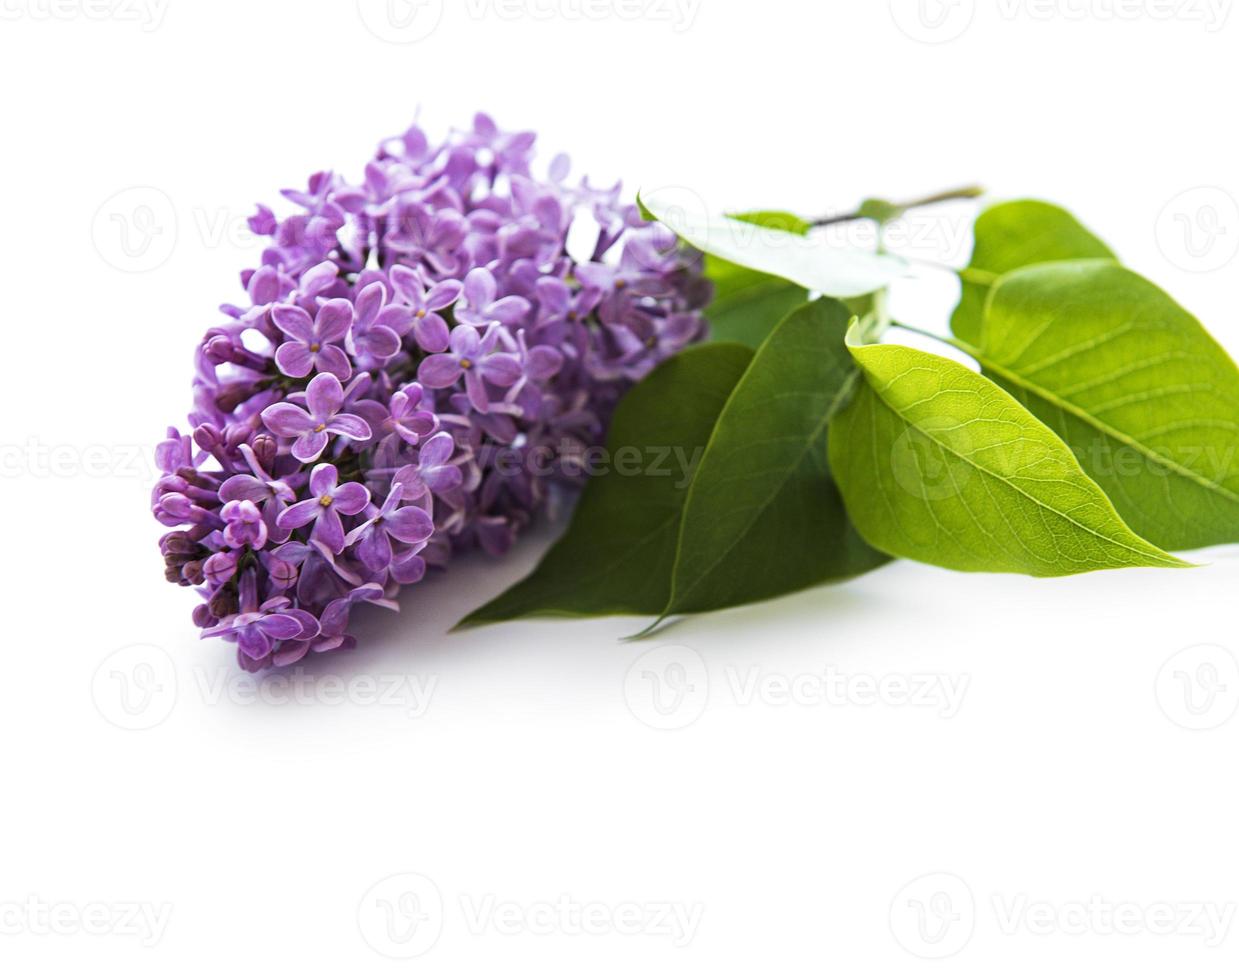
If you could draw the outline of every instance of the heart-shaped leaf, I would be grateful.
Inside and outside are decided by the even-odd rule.
[[[968,267],[961,276],[962,288],[961,300],[951,319],[951,329],[955,336],[969,343],[976,343],[980,334],[983,310],[989,286],[985,281],[1014,270],[1042,262],[1076,259],[1114,259],[1111,250],[1067,211],[1049,203],[1033,200],[1019,200],[996,205],[981,213],[975,224],[973,254]]]
[[[1133,272],[1108,262],[1068,262],[1034,266],[1002,277],[992,291],[977,349],[971,351],[986,371],[1067,442],[1086,471],[1103,487],[1134,531],[1166,548],[1185,549],[1239,540],[1239,368],[1194,317],[1153,284]]]

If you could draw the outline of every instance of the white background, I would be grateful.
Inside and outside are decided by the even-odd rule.
[[[637,620],[518,624],[446,636],[456,618],[530,569],[550,535],[533,534],[506,563],[468,562],[413,590],[400,613],[363,616],[361,652],[312,662],[298,690],[241,678],[224,643],[199,641],[189,620],[192,597],[164,583],[148,501],[151,447],[188,408],[191,349],[258,252],[243,226],[253,204],[325,167],[356,175],[380,137],[401,131],[416,112],[435,135],[485,107],[505,126],[540,130],[544,157],[564,148],[595,178],[689,185],[718,208],[783,207],[811,214],[983,180],[995,197],[1033,195],[1064,203],[1239,351],[1236,88],[1239,15],[1192,0],[936,3],[762,1],[425,3],[404,26],[377,3],[0,0],[0,137],[3,141],[4,385],[0,385],[6,645],[0,695],[4,790],[0,811],[0,972],[7,976],[850,977],[1233,976],[1239,956],[1237,803],[1239,549],[1202,553],[1198,571],[1133,572],[1054,581],[959,575],[901,562],[853,583],[686,622],[639,646],[619,642]],[[907,250],[956,262],[968,254],[968,207],[916,218]],[[939,329],[955,297],[951,277],[929,271],[899,287],[896,313]],[[688,694],[669,714],[657,713],[650,676]],[[158,935],[144,924],[151,908],[169,916]]]

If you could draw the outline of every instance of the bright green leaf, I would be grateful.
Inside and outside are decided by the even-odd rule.
[[[730,214],[727,216],[736,220],[768,228],[775,228],[799,235],[806,235],[812,228],[812,223],[792,213],[781,211],[754,211]]]
[[[712,343],[688,349],[660,366],[624,398],[614,416],[607,445],[606,471],[589,479],[566,534],[551,548],[531,575],[464,619],[461,626],[503,621],[528,616],[575,616],[661,612],[668,598],[680,516],[692,471],[727,398],[748,364],[753,352],[738,345]]]
[[[1111,263],[1092,261],[1039,265],[1002,277],[992,290],[976,355],[981,367],[1067,442],[1087,472],[1101,485],[1134,531],[1166,548],[1185,549],[1239,540],[1239,368],[1193,316],[1147,279]]]
[[[696,471],[685,504],[669,602],[664,615],[721,608],[760,600],[871,570],[887,560],[862,541],[848,519],[828,468],[826,447],[829,422],[848,397],[859,376],[844,343],[851,312],[836,299],[820,299],[797,309],[778,325],[760,349],[724,407]]]
[[[884,344],[851,348],[867,382],[833,424],[830,436],[830,464],[855,525],[872,545],[891,554],[964,571],[1018,572],[1044,577],[1131,566],[1179,566],[1183,563],[1134,534],[1124,523],[1102,490],[1085,474],[1064,442],[994,382],[948,359],[904,346]]]
[[[860,216],[882,225],[888,224],[900,218],[905,212],[907,208],[883,199],[871,198],[863,201],[856,213]]]
[[[1033,200],[1019,200],[996,205],[982,212],[975,223],[973,256],[963,276],[961,300],[951,319],[951,328],[955,336],[969,343],[976,343],[980,335],[982,314],[988,289],[987,280],[1020,268],[1043,262],[1076,259],[1114,259],[1111,250],[1065,210],[1049,203]]]
[[[835,297],[856,297],[881,289],[905,273],[907,266],[903,259],[835,244],[823,236],[805,235],[706,212],[694,195],[667,194],[655,196],[641,195],[640,205],[686,241],[708,254],[748,268],[794,282],[808,290]]]

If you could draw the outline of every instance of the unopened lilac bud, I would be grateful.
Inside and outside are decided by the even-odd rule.
[[[179,493],[166,493],[159,497],[154,508],[155,516],[167,526],[173,527],[183,523],[201,525],[210,523],[216,526],[220,524],[219,518],[213,513],[194,503],[188,495]]]
[[[184,494],[177,492],[169,492],[161,495],[158,505],[159,509],[170,517],[180,520],[188,520],[194,507],[191,501]]]
[[[210,452],[220,444],[220,432],[215,426],[208,423],[203,423],[194,429],[193,434],[194,441],[203,451]]]
[[[225,427],[223,434],[224,443],[231,454],[235,454],[239,446],[247,442],[254,434],[254,425],[243,423],[231,423]]]
[[[203,569],[207,581],[214,586],[219,586],[230,580],[235,574],[237,566],[237,556],[235,552],[218,552],[208,557],[204,564]]]
[[[298,577],[298,568],[289,562],[272,556],[267,559],[265,565],[272,584],[281,591],[286,591],[296,584]]]
[[[211,614],[209,606],[204,603],[195,607],[192,613],[192,620],[195,626],[204,629],[213,625],[218,621],[216,617]]]
[[[233,344],[226,336],[218,335],[209,339],[204,345],[204,353],[208,361],[216,365],[228,362],[233,359]]]
[[[238,406],[256,394],[257,390],[252,383],[244,382],[239,382],[232,384],[226,385],[219,390],[215,397],[216,404],[222,412],[234,412]]]
[[[156,485],[159,492],[164,494],[169,493],[185,494],[189,486],[187,481],[178,475],[167,475],[160,478]]]
[[[221,619],[238,611],[237,595],[226,587],[218,590],[211,598],[209,602],[209,611],[216,619]]]
[[[276,439],[267,433],[262,433],[252,438],[251,447],[257,460],[264,470],[270,471],[273,467],[278,449],[278,443]]]
[[[195,542],[183,531],[175,531],[163,536],[160,542],[161,551],[166,555],[172,556],[191,555],[196,554],[199,549]]]
[[[182,467],[177,469],[175,475],[182,479],[188,484],[202,489],[213,490],[218,488],[220,482],[217,478],[206,475],[191,467]]]
[[[182,568],[182,574],[187,581],[195,585],[202,585],[205,581],[205,577],[202,570],[202,562],[194,560],[186,563]]]
[[[259,205],[256,214],[247,219],[247,225],[254,234],[262,236],[274,235],[277,225],[273,212],[265,206]]]
[[[207,524],[200,524],[187,529],[185,532],[191,541],[200,542],[215,529]]]

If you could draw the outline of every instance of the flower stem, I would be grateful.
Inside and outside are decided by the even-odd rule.
[[[981,351],[977,348],[966,342],[954,337],[941,335],[920,327],[913,326],[899,321],[891,321],[891,326],[900,329],[949,345],[970,356],[979,359]]]
[[[889,221],[910,209],[958,200],[974,199],[983,195],[984,189],[975,185],[971,185],[937,193],[905,202],[897,203],[880,201],[866,202],[858,209],[852,212],[820,218],[811,222],[811,227],[819,227],[865,219],[877,220],[881,223],[886,223],[879,219],[870,205],[877,205],[891,216],[884,220]]]
[[[986,270],[968,267],[964,268],[959,268],[932,260],[908,255],[900,256],[906,261],[925,266],[940,271],[949,272],[956,275],[962,280],[971,284],[989,288],[1000,276]]]

